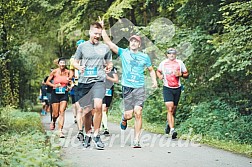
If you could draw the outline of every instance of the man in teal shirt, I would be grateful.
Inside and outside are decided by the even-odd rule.
[[[140,148],[140,136],[142,125],[142,110],[144,101],[146,97],[144,85],[145,85],[144,78],[144,70],[146,66],[150,73],[151,78],[153,83],[152,87],[157,87],[157,84],[155,71],[152,66],[151,61],[148,55],[143,53],[139,51],[141,44],[141,40],[140,36],[134,35],[129,38],[129,48],[124,49],[120,48],[110,40],[105,30],[103,30],[102,35],[104,41],[110,48],[113,52],[119,56],[122,62],[122,89],[124,105],[124,113],[122,117],[122,120],[120,124],[122,130],[125,130],[127,127],[127,120],[130,120],[133,116],[133,112],[135,117],[135,133],[133,147],[136,148]]]

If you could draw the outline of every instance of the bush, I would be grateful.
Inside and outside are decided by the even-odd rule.
[[[10,119],[8,118],[10,118],[8,113],[9,109],[8,108],[4,109],[5,108],[0,108],[0,134],[6,131],[7,130],[10,123]]]
[[[166,120],[166,112],[167,114],[166,108],[163,101],[162,88],[159,88],[157,91],[147,98],[147,99],[144,104],[143,113],[143,117],[147,122],[154,123],[164,123]]]
[[[47,142],[47,137],[43,130],[39,113],[24,112],[11,108],[0,108],[0,123],[1,127],[7,127],[1,131],[0,140],[1,143],[0,148],[0,166],[39,166],[48,167],[59,166],[63,166],[63,162],[61,162],[60,158],[59,147],[51,147],[50,142]]]
[[[211,137],[215,139],[228,141],[230,140],[235,141],[241,144],[252,144],[252,129],[251,131],[252,124],[252,120],[251,116],[242,116],[236,109],[231,107],[225,103],[218,100],[214,101],[201,103],[197,106],[194,107],[188,119],[180,125],[179,131],[185,134],[188,133],[190,128],[192,128],[195,134],[200,134]]]

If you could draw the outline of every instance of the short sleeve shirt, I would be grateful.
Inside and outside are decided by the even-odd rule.
[[[75,55],[75,59],[80,60],[80,64],[81,66],[85,66],[85,71],[84,73],[80,73],[79,76],[78,83],[84,83],[86,84],[101,81],[105,81],[106,77],[106,72],[105,74],[104,68],[105,62],[111,62],[112,60],[112,54],[108,46],[100,42],[99,43],[94,45],[95,44],[90,43],[90,41],[87,41],[87,42],[80,44],[77,49]]]
[[[122,63],[122,85],[125,86],[135,88],[139,88],[144,86],[144,79],[145,81],[144,75],[144,71],[146,67],[150,67],[152,65],[151,62],[150,58],[148,55],[141,52],[134,53],[129,50],[128,48],[126,49],[119,48],[118,51],[118,55],[121,59]]]
[[[175,74],[175,72],[187,72],[187,70],[184,63],[180,60],[176,59],[173,61],[168,60],[170,59],[166,59],[159,64],[158,71],[162,73],[164,77],[163,80],[164,87],[165,86],[171,88],[177,88],[181,86],[180,79],[180,77],[176,77]]]
[[[112,81],[108,80],[107,79],[105,83],[106,89],[111,89],[114,84]],[[112,75],[117,74],[117,70],[113,67],[113,68],[110,73],[106,74],[110,77],[113,78],[115,77]]]

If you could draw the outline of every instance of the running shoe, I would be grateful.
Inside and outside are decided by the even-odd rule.
[[[59,134],[60,139],[61,138],[65,138],[65,137],[62,131],[60,129]]]
[[[45,116],[43,115],[46,115],[46,111],[42,109],[41,114],[41,115]]]
[[[89,136],[85,136],[83,144],[84,148],[88,148],[91,144],[90,143],[92,138]]]
[[[105,129],[103,134],[105,135],[109,135],[109,133],[108,129]]]
[[[141,148],[140,142],[138,140],[134,140],[133,144],[133,148]]]
[[[120,126],[122,130],[126,130],[127,126],[127,120],[122,119],[120,123]]]
[[[104,143],[102,143],[100,136],[101,135],[97,135],[97,136],[93,138],[93,139],[95,143],[95,145],[97,149],[102,150],[104,149]]]
[[[83,132],[80,131],[77,135],[78,140],[80,141],[84,141],[84,136]]]
[[[172,137],[172,139],[176,139],[177,137],[177,132],[174,130],[170,132],[170,133]]]

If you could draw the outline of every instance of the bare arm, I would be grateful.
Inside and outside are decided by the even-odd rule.
[[[56,70],[55,68],[50,74],[46,81],[46,85],[47,85],[54,88],[56,87],[56,85],[50,82],[53,78]]]
[[[186,79],[186,77],[187,79],[189,75],[188,71],[184,72],[177,72],[174,74],[178,77],[182,77]]]
[[[73,64],[74,68],[78,69],[78,70],[82,72],[80,73],[83,73],[85,68],[86,67],[80,66],[79,61],[80,63],[80,61],[76,59],[74,59]]]
[[[187,70],[185,73],[184,71],[181,75],[181,77],[185,78],[186,80],[189,76],[189,74]]]
[[[163,75],[158,69],[156,72],[158,78],[161,80],[163,79]]]
[[[102,32],[102,36],[105,44],[107,44],[112,51],[116,54],[118,54],[118,46],[112,42],[108,35],[107,34],[105,29],[103,29]]]
[[[149,68],[148,66],[148,70],[149,70],[152,81],[152,85],[153,83],[152,87],[155,88],[157,87],[157,84],[155,71],[151,65]]]
[[[69,78],[72,79],[74,75],[74,70],[71,69],[69,72]]]

